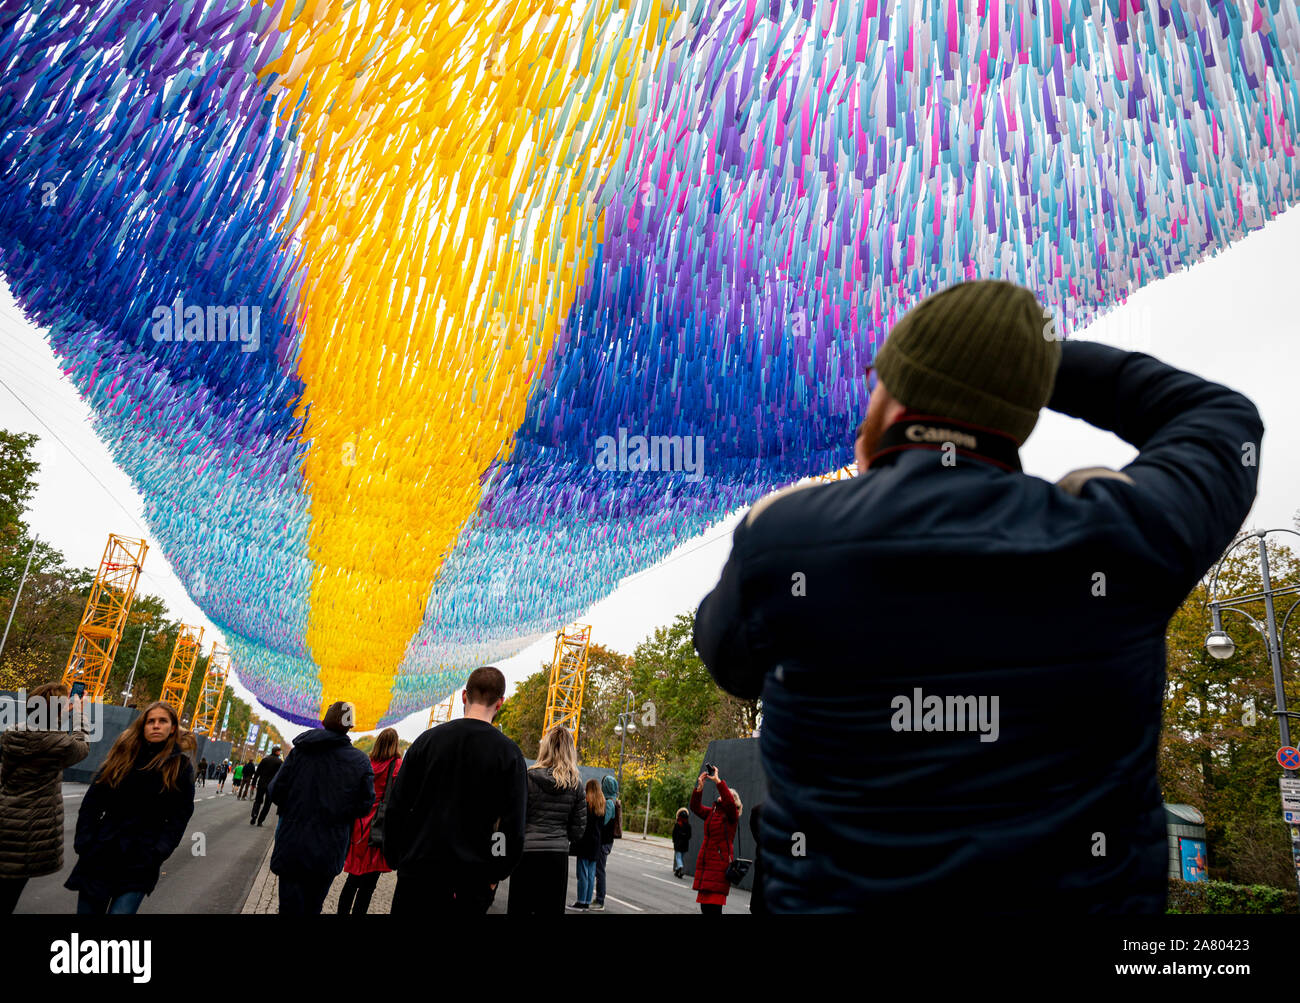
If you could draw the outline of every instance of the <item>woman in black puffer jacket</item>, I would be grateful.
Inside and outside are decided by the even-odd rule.
[[[564,914],[570,844],[580,839],[586,829],[587,807],[572,733],[557,725],[542,738],[536,763],[527,770],[527,808],[523,855],[509,878],[508,913],[529,915]]]
[[[64,886],[79,892],[77,914],[136,913],[142,901],[157,885],[161,866],[180,843],[193,810],[195,772],[191,757],[196,744],[192,734],[180,730],[175,710],[161,700],[152,704],[119,736],[86,793],[78,817],[74,846],[79,859]]]
[[[0,915],[12,913],[29,879],[59,872],[63,867],[64,809],[61,788],[63,770],[87,757],[89,748],[84,730],[60,731],[61,709],[68,707],[69,688],[61,683],[48,683],[34,689],[27,698],[27,723],[0,735]],[[80,724],[79,710],[73,717]]]

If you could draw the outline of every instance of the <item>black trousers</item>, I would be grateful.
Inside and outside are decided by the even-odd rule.
[[[382,872],[375,871],[360,875],[348,874],[340,894],[337,910],[338,915],[361,915],[366,914],[379,878]]]
[[[25,878],[10,878],[0,879],[0,915],[7,915],[13,913],[24,889],[29,879]]]
[[[525,851],[510,878],[507,910],[509,914],[536,915],[564,915],[568,875],[568,855],[566,851]]]
[[[700,908],[703,915],[721,915],[723,912],[723,906],[720,904],[713,904],[701,903]]]
[[[259,785],[256,790],[256,795],[253,804],[251,817],[259,826],[264,822],[272,806],[272,802],[267,794],[267,785]]]
[[[455,883],[446,875],[399,870],[391,911],[392,915],[446,914],[485,915],[495,898],[495,890],[489,882],[466,883],[463,879]]]
[[[278,880],[279,892],[279,915],[320,915],[335,875],[300,874],[280,875]]]

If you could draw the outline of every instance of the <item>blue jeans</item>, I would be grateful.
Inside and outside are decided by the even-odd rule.
[[[577,896],[576,901],[580,903],[589,904],[592,900],[595,882],[596,860],[586,860],[579,858],[577,862]]]
[[[674,870],[684,869],[683,851],[674,851]]]
[[[135,914],[146,896],[146,892],[136,891],[124,892],[110,898],[102,899],[90,896],[82,890],[78,895],[77,914],[82,915],[107,914],[112,915]]]

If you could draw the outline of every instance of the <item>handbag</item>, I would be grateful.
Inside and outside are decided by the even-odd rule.
[[[387,802],[392,785],[392,777],[398,759],[394,758],[390,765],[383,795],[375,809],[375,813],[371,822],[368,841],[370,847],[382,848],[383,842],[383,828]]]
[[[738,886],[743,880],[753,863],[751,859],[739,858],[738,853],[733,852],[733,857],[726,867],[725,876],[728,882],[734,886]],[[739,828],[737,823],[737,831],[733,841],[733,851],[735,851],[736,843],[738,839]]]
[[[613,821],[613,839],[619,839],[623,838],[623,833],[621,819],[621,804],[616,798],[615,805],[615,811]]]

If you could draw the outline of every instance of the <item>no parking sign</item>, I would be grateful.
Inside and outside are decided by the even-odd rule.
[[[1278,762],[1284,769],[1291,770],[1300,769],[1300,750],[1292,746],[1282,746],[1277,752],[1276,757]]]

